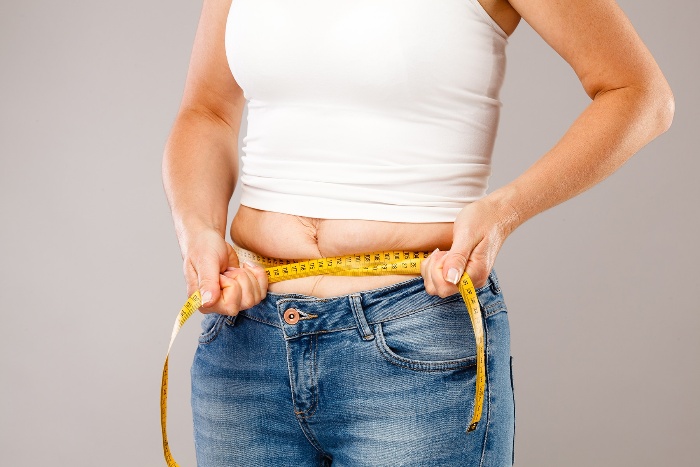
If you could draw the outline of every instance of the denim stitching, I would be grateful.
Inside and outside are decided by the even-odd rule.
[[[239,311],[239,315],[242,315],[247,318],[258,322],[282,329],[282,326],[277,323],[274,323],[255,316],[250,315],[244,312],[244,310]]]
[[[277,300],[279,301],[289,299],[298,300],[296,299],[307,300],[322,300],[324,301],[342,298],[346,298],[349,294],[326,297],[321,298],[299,293],[277,293],[268,291],[267,294],[277,297],[283,297]],[[422,279],[422,275],[421,276],[413,277],[404,281],[377,288],[365,290],[360,292],[364,295],[371,294],[405,286],[411,282],[414,281],[418,282],[418,279]]]
[[[365,311],[362,306],[359,294],[354,294],[350,300],[350,305],[355,321],[357,325],[358,333],[363,340],[370,340],[374,338],[370,325],[367,321]]]
[[[290,382],[291,396],[294,409],[295,418],[299,424],[303,434],[313,447],[325,456],[327,456],[327,454],[317,442],[314,437],[309,431],[306,421],[303,417],[299,417],[296,410],[295,389],[292,374],[292,366],[290,363],[290,358],[289,343],[287,343],[287,354],[288,370]]]
[[[303,433],[306,438],[314,448],[326,457],[329,458],[329,456],[315,440],[315,436],[311,433],[311,429],[305,419],[303,419],[296,417],[297,420]]]
[[[311,412],[307,416],[311,416],[316,412],[318,405],[319,394],[318,387],[318,360],[317,356],[318,352],[318,335],[314,335],[311,339],[312,343],[312,361],[310,373],[311,383],[310,387],[313,391],[312,408]]]
[[[288,372],[290,384],[291,396],[294,409],[295,418],[299,424],[303,434],[312,446],[323,455],[329,457],[328,455],[317,442],[312,434],[304,417],[300,417],[296,410],[297,406],[295,396],[295,389],[294,380],[292,372],[291,352],[289,348],[290,344],[287,340],[286,344],[287,356]]]
[[[484,308],[484,318],[488,318],[500,312],[507,312],[507,308],[504,302],[499,300],[498,302],[491,304]],[[494,310],[496,311],[491,311]]]
[[[336,299],[349,297],[353,294],[349,294],[329,297],[316,297],[298,293],[277,293],[268,291],[267,295],[275,296],[280,298],[276,300],[274,305],[278,307],[283,304],[295,301],[301,302],[324,303]],[[382,287],[359,292],[362,295],[372,294],[376,292],[384,291],[405,286],[413,281],[417,281],[423,277],[421,275],[401,282],[392,284]],[[493,277],[493,273],[490,273],[486,285],[474,290],[478,294],[485,292],[489,287],[498,286]],[[245,309],[239,312],[252,319],[256,319],[257,321],[279,327],[274,323],[258,318],[257,319],[245,313]],[[457,293],[452,296],[444,297],[449,300],[454,296],[454,300],[462,297]],[[425,307],[432,306],[437,304],[426,304],[426,306],[413,311],[422,311]],[[492,304],[484,308],[487,309],[497,305]],[[371,324],[383,321],[367,322]],[[449,303],[447,302],[441,302],[436,305],[441,303]]]
[[[298,337],[316,334],[322,334],[352,330],[356,330],[358,326],[348,326],[340,328],[335,328],[328,330],[318,330],[318,329],[310,331],[297,333],[290,337],[285,334],[287,339],[292,339]],[[368,325],[374,325],[386,322],[392,320],[408,316],[419,311],[423,311],[427,308],[434,305],[429,305],[429,306],[408,312],[400,315],[394,316],[377,321],[368,321]],[[507,311],[505,307],[500,308],[493,312],[489,311],[497,307],[502,306],[502,302],[498,302],[482,308],[484,314],[484,318],[488,318],[500,312]],[[255,318],[245,315],[247,317],[259,321]],[[275,325],[275,327],[282,328],[281,326]]]
[[[398,315],[394,315],[377,321],[368,321],[368,324],[374,324],[381,323],[411,315],[415,313],[421,312],[427,309],[440,306],[444,304],[450,304],[460,299],[461,301],[461,296],[458,296],[454,296],[446,297],[444,301],[432,303],[427,304],[419,308],[415,309],[411,309],[405,312]]]
[[[310,340],[311,358],[311,364],[309,365],[308,380],[307,380],[310,389],[314,389],[316,377],[316,359],[318,344],[316,335],[312,335]],[[311,417],[316,411],[318,403],[318,390],[312,390],[312,401],[309,409],[305,411],[295,411],[295,415],[305,418]]]
[[[476,365],[476,356],[470,357],[465,357],[453,360],[437,361],[422,361],[409,359],[400,356],[391,351],[385,341],[381,326],[375,324],[374,331],[376,338],[376,346],[382,356],[391,363],[397,366],[417,371],[432,372],[456,370],[472,367]]]
[[[491,404],[490,395],[490,387],[488,365],[489,350],[488,335],[488,326],[485,319],[484,321],[485,343],[485,350],[484,354],[485,360],[485,367],[486,391],[487,404],[484,439],[482,445],[482,453],[480,463],[480,467],[483,467],[486,456],[486,445],[487,447],[489,429]]]
[[[285,334],[285,339],[293,339],[299,337],[312,335],[317,334],[325,334],[333,332],[345,331],[350,330],[355,330],[357,329],[356,325],[351,327],[348,327],[329,330],[315,330],[306,332],[302,332],[294,335],[290,337]]]
[[[221,315],[216,318],[215,322],[211,329],[206,333],[201,335],[198,340],[200,344],[207,344],[213,342],[219,334],[223,326],[222,324],[227,315]]]

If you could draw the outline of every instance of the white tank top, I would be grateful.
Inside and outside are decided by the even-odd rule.
[[[463,206],[484,196],[491,171],[491,158],[501,105],[499,93],[504,77],[507,36],[476,0],[233,0],[226,27],[226,55],[234,78],[242,88],[248,105],[247,132],[243,139],[241,204],[257,209],[325,219],[360,219],[402,222],[453,222]]]

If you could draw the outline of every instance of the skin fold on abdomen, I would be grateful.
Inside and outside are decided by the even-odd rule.
[[[394,250],[418,251],[449,250],[452,242],[453,223],[405,223],[349,219],[318,219],[255,209],[241,205],[232,222],[230,229],[231,238],[236,245],[264,256],[283,259],[303,259],[345,255],[368,252]],[[410,279],[417,275],[385,275],[360,277],[340,276],[316,276],[295,279],[269,284],[268,291],[279,293],[298,293],[320,297],[329,297],[382,287]]]

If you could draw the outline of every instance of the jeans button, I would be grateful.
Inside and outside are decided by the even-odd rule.
[[[287,324],[292,325],[296,324],[299,320],[299,313],[297,309],[293,308],[288,308],[284,313],[284,320]]]

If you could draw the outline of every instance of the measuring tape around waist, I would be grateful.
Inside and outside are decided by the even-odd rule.
[[[431,252],[393,251],[384,251],[315,259],[289,260],[263,257],[247,250],[234,246],[240,261],[248,260],[264,266],[270,283],[292,279],[318,275],[338,275],[361,276],[397,274],[420,274],[420,263],[429,256]],[[476,364],[476,380],[475,397],[472,418],[466,431],[470,432],[475,430],[481,417],[483,406],[485,387],[485,359],[484,330],[480,306],[473,283],[465,271],[458,284],[458,289],[464,301],[474,330],[477,357]],[[202,306],[201,294],[198,289],[188,299],[180,311],[174,324],[163,368],[160,400],[162,439],[164,456],[168,467],[180,467],[172,456],[167,439],[167,422],[168,361],[171,348],[180,329],[189,318]]]

